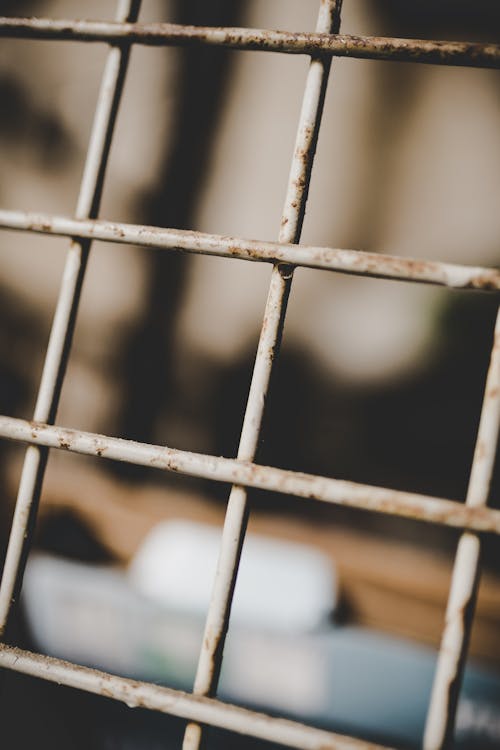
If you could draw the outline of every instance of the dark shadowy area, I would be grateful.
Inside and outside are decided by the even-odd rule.
[[[97,540],[95,532],[90,528],[70,509],[62,509],[48,513],[38,524],[35,542],[36,546],[58,556],[93,564],[100,564],[112,562],[113,558],[109,551]]]
[[[33,103],[30,91],[26,90],[17,77],[5,74],[0,76],[0,98],[2,109],[2,116],[0,120],[0,139],[19,152],[30,150],[36,145],[36,155],[40,168],[47,170],[56,168],[71,153],[72,141],[60,120],[59,115]]]
[[[37,6],[40,6],[40,0],[0,0],[0,12],[4,15],[12,16],[15,15],[23,15],[35,12]]]
[[[496,42],[500,37],[500,8],[495,0],[439,0],[420,0],[416,3],[411,0],[369,0],[380,23],[380,35],[390,36],[443,39],[473,41],[487,41]]]
[[[439,343],[437,356],[419,371],[390,383],[357,388],[318,371],[301,352],[287,354],[285,346],[268,411],[268,422],[261,458],[264,462],[320,474],[325,474],[367,483],[456,498],[464,497],[478,423],[496,312],[496,299],[484,296],[474,298],[453,293],[440,321],[435,321]]]
[[[357,387],[321,370],[304,352],[284,345],[277,367],[257,461],[263,464],[453,499],[465,499],[489,360],[497,303],[493,296],[450,293],[449,302],[436,322],[436,333],[439,343],[437,356],[418,372],[379,386]],[[456,531],[420,523],[316,503],[304,504],[304,500],[253,492],[253,508],[287,510],[299,514],[345,522],[403,540],[452,551],[456,542]],[[223,373],[210,373],[214,391],[208,391],[203,401],[211,405],[211,413],[203,416],[212,423],[215,442],[210,451],[217,455],[234,455],[243,417],[254,355],[254,351]],[[485,562],[497,568],[500,560],[496,538],[487,539],[484,546]],[[498,505],[499,476],[498,460],[491,491],[492,505]],[[226,502],[226,489],[208,482],[205,490]],[[189,401],[189,392],[177,398],[177,409],[183,409],[184,400]]]
[[[3,323],[0,327],[0,357],[1,361],[0,370],[0,408],[3,413],[13,413],[28,398],[31,381],[31,374],[28,363],[33,360],[33,355],[41,332],[35,310],[28,307],[25,302],[18,299],[16,295],[3,285],[0,285],[0,319]]]
[[[0,414],[16,414],[22,405],[30,396],[30,390],[32,383],[32,374],[29,362],[34,364],[36,351],[41,331],[36,312],[3,285],[0,286]],[[10,515],[5,502],[0,502],[0,558],[3,562],[10,522]],[[4,444],[0,453],[0,480],[5,487],[5,467],[10,455],[9,446]]]
[[[20,702],[29,700],[30,721],[20,721],[9,711],[2,718],[2,738],[13,743],[5,747],[23,750],[80,750],[176,750],[181,747],[186,721],[159,713],[138,708],[131,710],[123,704],[87,693],[45,682],[23,675],[8,672],[3,686],[7,689],[2,697],[2,706],[14,707]],[[207,726],[204,746],[206,750],[275,750],[283,746],[213,728]]]

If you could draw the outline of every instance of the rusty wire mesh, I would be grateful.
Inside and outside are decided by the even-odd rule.
[[[16,648],[4,642],[0,647],[0,666],[187,719],[184,750],[198,748],[204,723],[299,748],[349,748],[376,747],[361,741],[226,704],[215,698],[232,598],[247,521],[247,488],[253,487],[455,527],[462,530],[455,561],[443,636],[429,709],[424,744],[426,750],[436,750],[450,743],[480,571],[480,532],[500,533],[500,511],[486,508],[494,463],[500,414],[500,316],[497,321],[476,446],[465,505],[453,501],[257,465],[254,461],[271,374],[278,353],[295,266],[477,290],[500,290],[500,273],[496,270],[330,248],[298,247],[331,61],[337,56],[481,67],[500,68],[500,47],[495,45],[347,36],[340,33],[341,0],[321,0],[315,33],[295,33],[237,28],[222,29],[138,23],[139,0],[119,0],[115,22],[0,18],[0,36],[31,39],[107,42],[110,46],[102,81],[75,217],[0,210],[0,227],[70,237],[71,241],[32,423],[0,416],[0,437],[28,443],[0,591],[0,631],[4,633],[21,584],[49,449],[57,448],[232,484],[220,550],[219,562],[192,694],[122,678]],[[94,239],[173,251],[183,251],[274,264],[237,459],[221,458],[78,431],[54,425],[90,247]],[[97,220],[104,176],[132,44],[159,45],[217,45],[239,49],[310,55],[310,62],[278,241],[269,242]]]

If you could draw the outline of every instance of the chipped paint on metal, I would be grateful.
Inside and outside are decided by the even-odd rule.
[[[463,504],[457,501],[282,469],[257,464],[247,460],[219,457],[137,442],[4,416],[0,416],[0,437],[25,443],[154,468],[219,482],[260,489],[322,502],[376,512],[474,531],[500,534],[500,510]],[[210,643],[215,642],[210,631],[206,635]]]
[[[103,42],[114,44],[134,44],[154,46],[180,46],[211,45],[242,50],[275,52],[279,53],[332,56],[405,62],[490,68],[500,68],[500,46],[492,43],[459,42],[380,37],[319,32],[295,32],[259,29],[226,27],[206,27],[160,23],[122,23],[106,21],[0,17],[0,36],[16,38],[72,41]]]
[[[77,238],[135,245],[155,249],[184,252],[259,262],[281,264],[281,276],[287,276],[292,265],[364,276],[438,285],[454,288],[493,291],[500,291],[500,269],[470,266],[355,250],[299,245],[287,241],[271,242],[185,230],[94,220],[75,219],[56,215],[0,209],[0,228]]]

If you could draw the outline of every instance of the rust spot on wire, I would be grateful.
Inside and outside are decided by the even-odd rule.
[[[491,399],[496,399],[499,395],[500,391],[500,387],[498,386],[497,386],[490,389],[486,392],[486,398]]]
[[[182,251],[255,261],[316,268],[350,274],[364,275],[410,282],[436,284],[453,288],[489,291],[498,291],[500,287],[500,270],[493,268],[483,268],[353,250],[305,246],[287,242],[270,242],[181,230],[93,220],[79,220],[48,214],[37,214],[20,211],[8,211],[0,209],[0,228],[47,233],[81,239],[93,239],[139,245],[170,251]],[[297,211],[298,200],[295,196],[289,205],[293,213]],[[285,214],[282,218],[282,227],[286,226],[291,219]]]
[[[472,278],[470,282],[470,286],[474,288],[482,289],[487,290],[493,290],[498,289],[498,271],[492,269],[490,272],[478,275]]]
[[[487,456],[488,450],[487,452],[487,447],[482,440],[479,440],[476,447],[476,454],[477,460],[481,460],[485,458]]]
[[[9,439],[70,450],[86,455],[101,455],[105,458],[143,465],[226,483],[253,487],[309,499],[372,511],[376,511],[418,520],[481,531],[500,533],[500,511],[481,506],[465,505],[459,502],[401,491],[259,465],[247,460],[219,457],[140,443],[48,425],[0,416],[0,436]]]
[[[448,710],[446,715],[445,738],[450,737],[453,731],[454,719],[463,676],[463,670],[462,655],[467,647],[476,601],[476,589],[474,586],[469,595],[457,608],[446,623],[446,628],[451,627],[456,623],[461,634],[461,645],[459,651],[451,651],[454,658],[453,671],[450,673],[447,694],[447,704]],[[442,746],[446,746],[446,739]]]
[[[105,444],[98,438],[97,437],[94,441],[94,445],[95,455],[99,457],[103,457],[101,456],[106,452],[107,448]]]
[[[137,44],[160,46],[169,45],[212,45],[244,50],[269,51],[292,54],[304,54],[316,56],[341,56],[359,58],[446,65],[495,68],[500,68],[500,46],[492,43],[457,42],[323,33],[319,32],[295,32],[245,28],[185,26],[165,23],[123,23],[108,21],[94,21],[62,20],[42,18],[12,18],[0,17],[0,36],[22,38],[99,42]]]
[[[318,750],[334,750],[338,748],[357,750],[390,750],[390,748],[372,744],[334,733],[306,726],[297,722],[270,716],[216,700],[152,684],[129,679],[43,655],[0,644],[0,666],[49,681],[79,689],[125,703],[131,708],[141,707],[177,716],[190,721],[197,721],[291,747],[309,747]]]

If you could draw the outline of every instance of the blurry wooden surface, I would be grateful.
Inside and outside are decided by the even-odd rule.
[[[249,530],[257,533],[316,545],[336,564],[341,594],[341,613],[345,620],[410,638],[434,646],[439,644],[453,561],[453,555],[434,552],[337,525],[305,521],[292,516],[254,512],[250,516]],[[39,524],[53,511],[72,509],[93,531],[96,537],[122,565],[127,564],[150,529],[161,520],[184,518],[221,526],[223,519],[223,506],[207,501],[202,495],[146,484],[133,485],[123,483],[98,468],[54,462],[47,475],[41,507]],[[500,669],[500,576],[485,571],[482,575],[477,611],[472,632],[470,655]],[[9,495],[14,498],[16,478],[12,477]]]

